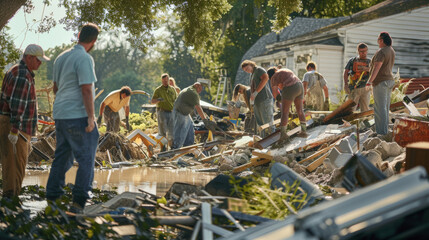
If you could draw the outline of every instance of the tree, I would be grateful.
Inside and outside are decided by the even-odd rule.
[[[201,67],[199,63],[191,54],[191,51],[189,47],[185,45],[184,38],[184,32],[178,23],[173,20],[175,20],[174,16],[171,17],[173,18],[166,22],[166,29],[170,34],[164,40],[166,45],[160,50],[162,57],[163,61],[162,63],[163,67],[168,73],[171,77],[175,78],[177,85],[181,88],[187,87],[191,85],[195,82],[197,78],[203,77],[201,71]]]

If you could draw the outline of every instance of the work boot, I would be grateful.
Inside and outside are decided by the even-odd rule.
[[[280,129],[280,138],[274,145],[273,143],[273,148],[278,148],[282,147],[288,143],[290,143],[290,139],[288,135],[287,134],[287,126],[281,126]]]
[[[308,137],[307,130],[306,132],[307,128],[306,123],[301,123],[301,131],[298,135],[297,133],[297,136],[302,138],[306,138]]]
[[[71,206],[69,208],[69,212],[77,214],[83,214],[83,208],[82,206],[75,202],[73,202]]]

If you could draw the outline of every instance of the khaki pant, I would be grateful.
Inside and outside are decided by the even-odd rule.
[[[370,100],[370,91],[365,89],[365,87],[361,87],[363,88],[359,88],[353,89],[349,95],[349,99],[351,99],[357,104],[355,105],[357,106],[353,107],[353,111],[355,111],[358,104],[361,111],[362,112],[370,110],[369,106]]]
[[[25,175],[25,171],[28,157],[30,152],[30,143],[25,141],[22,137],[19,137],[16,146],[16,155],[14,152],[12,143],[8,140],[8,135],[10,132],[11,127],[10,122],[10,117],[4,115],[0,115],[0,158],[2,166],[3,192],[3,197],[11,197],[18,196],[21,190],[21,186]],[[31,136],[23,132],[19,132],[29,141],[31,140]]]

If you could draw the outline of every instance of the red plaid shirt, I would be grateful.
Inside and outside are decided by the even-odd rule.
[[[30,71],[24,61],[21,60],[20,63],[12,67],[5,75],[2,85],[0,97],[0,114],[5,115],[10,117],[10,122],[13,129],[22,131],[32,136],[35,135],[37,123],[37,101],[35,88],[34,73]]]

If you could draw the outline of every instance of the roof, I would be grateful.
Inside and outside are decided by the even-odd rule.
[[[356,24],[404,12],[413,10],[425,6],[429,6],[429,0],[387,0],[347,17],[341,17],[326,19],[304,18],[295,18],[290,25],[282,30],[279,35],[272,32],[263,36],[246,52],[242,58],[242,61],[269,53],[266,47],[271,44],[285,42],[285,45],[289,43],[296,43],[298,38],[307,39],[322,33],[352,24]],[[235,83],[239,83],[248,84],[249,76],[238,66],[237,74],[235,79]],[[320,43],[321,44],[333,45],[334,44]]]
[[[309,32],[312,32],[320,28],[334,23],[340,21],[344,19],[344,17],[328,19],[324,19],[306,18],[298,17],[293,20],[289,26],[285,28],[278,34],[272,32],[265,35],[260,38],[244,55],[241,62],[248,59],[268,53],[267,52],[266,46],[275,42],[287,40],[287,39],[302,35]],[[248,84],[249,75],[242,70],[240,65],[238,70],[235,83],[241,83]]]

